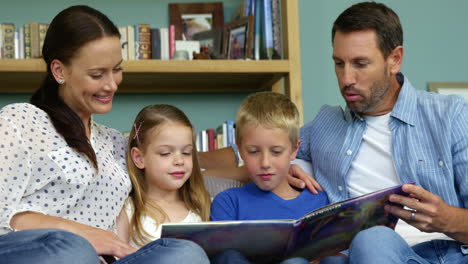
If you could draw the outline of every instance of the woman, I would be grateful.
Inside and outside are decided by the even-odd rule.
[[[132,186],[125,168],[125,151],[126,139],[117,131],[95,123],[90,116],[96,113],[106,113],[111,110],[113,96],[122,80],[121,54],[118,28],[103,14],[87,6],[73,6],[62,11],[51,22],[43,46],[43,57],[47,66],[47,74],[43,83],[31,98],[31,104],[16,104],[5,106],[0,112],[0,157],[0,243],[0,262],[11,263],[99,263],[99,255],[111,255],[121,259],[116,263],[209,263],[201,248],[189,241],[162,239],[149,244],[138,251],[118,238],[114,231],[117,217]]]

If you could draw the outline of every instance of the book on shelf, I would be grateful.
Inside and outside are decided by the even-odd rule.
[[[151,52],[151,29],[149,24],[138,24],[134,26],[138,36],[138,57],[135,59],[142,60],[151,59],[152,57]]]
[[[161,59],[161,41],[160,32],[159,28],[152,28],[151,31],[151,43],[152,55],[152,59]]]
[[[31,58],[37,58],[41,57],[40,43],[39,38],[39,23],[37,22],[32,22],[30,23],[31,41]]]
[[[384,206],[391,203],[388,199],[391,194],[408,195],[402,191],[402,184],[344,201],[328,205],[313,211],[296,220],[253,220],[186,223],[169,223],[163,224],[161,237],[187,239],[198,243],[205,251],[211,257],[227,249],[237,250],[252,261],[267,263],[277,262],[290,257],[303,257],[309,260],[314,260],[335,254],[348,248],[354,236],[360,231],[374,226],[381,225],[387,226],[393,229],[399,218],[385,212]]]
[[[136,52],[135,47],[136,49],[135,35],[135,31],[134,26],[130,25],[128,25],[127,28],[127,33],[128,51],[128,60],[135,60],[136,58]]]
[[[13,23],[3,23],[0,25],[2,34],[1,35],[1,39],[2,45],[1,47],[2,51],[2,58],[13,59],[15,58],[15,27]]]
[[[38,27],[39,33],[39,57],[42,57],[42,50],[45,38],[48,28],[49,24],[39,23]]]
[[[25,59],[29,59],[32,58],[31,47],[31,26],[29,23],[23,25],[24,39],[24,57]]]
[[[272,58],[275,59],[281,59],[282,50],[281,27],[281,5],[280,0],[272,0],[272,22],[273,44],[273,51]]]
[[[120,39],[121,46],[122,58],[124,60],[128,60],[128,46],[127,31],[127,27],[125,26],[119,26],[118,29],[121,36]]]
[[[272,0],[262,0],[262,22],[261,20],[262,25],[262,29],[261,54],[261,58],[264,59],[272,59],[273,55],[273,44],[272,11]]]

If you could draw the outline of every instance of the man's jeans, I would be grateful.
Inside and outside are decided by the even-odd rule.
[[[52,229],[34,229],[14,232],[0,236],[0,264],[6,263],[11,264],[29,263],[44,264],[66,263],[75,264],[98,264],[100,261],[95,250],[88,241],[81,237],[72,233],[60,230]],[[113,263],[123,264],[138,263],[138,264],[155,263],[193,263],[208,264],[209,261],[204,251],[199,246],[192,242],[184,240],[168,239],[159,239],[143,247],[138,251]]]
[[[464,255],[461,250],[461,244],[450,240],[435,240],[422,243],[411,247],[395,232],[387,227],[379,226],[359,232],[352,242],[349,251],[349,258],[337,258],[331,261],[333,259],[327,259],[326,264],[343,264],[347,263],[356,264],[366,264],[370,263],[391,264],[455,264],[468,263],[468,255]]]

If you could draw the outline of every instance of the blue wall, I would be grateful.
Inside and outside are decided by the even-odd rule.
[[[438,81],[442,82],[449,81],[468,81],[468,68],[466,64],[468,60],[468,1],[462,0],[443,1],[439,0],[388,0],[381,1],[396,11],[400,18],[404,31],[404,60],[402,71],[418,89],[427,89],[427,82]],[[304,122],[312,120],[322,104],[345,105],[339,93],[332,60],[331,33],[331,28],[334,21],[341,12],[351,5],[362,1],[336,0],[331,1],[325,0],[299,0],[303,89],[304,109]]]
[[[402,70],[416,87],[425,90],[429,81],[468,81],[468,73],[465,63],[468,59],[466,49],[468,45],[468,1],[462,0],[443,1],[439,0],[388,0],[382,1],[398,12],[404,28],[404,38],[405,56]],[[350,5],[360,1],[342,0],[299,0],[304,110],[304,122],[312,120],[322,104],[344,104],[339,94],[331,57],[332,53],[330,35],[331,26],[337,15]],[[105,115],[96,115],[95,120],[123,131],[128,130],[135,115],[145,104],[166,103],[177,105],[187,113],[197,128],[215,127],[226,119],[233,119],[237,108],[246,94],[214,94],[166,94],[134,95],[122,94],[116,96],[112,112]],[[49,22],[56,13],[71,4],[87,4],[96,8],[108,15],[118,25],[141,23],[149,23],[156,28],[168,25],[167,2],[195,2],[191,0],[134,0],[80,1],[65,0],[61,1],[51,0],[31,1],[9,1],[0,8],[0,22],[12,22],[19,25],[33,21]],[[19,94],[0,94],[0,107],[11,102],[23,102],[28,100],[29,95]],[[229,19],[230,15],[240,2],[240,0],[224,0],[225,21]],[[203,2],[214,2],[215,0],[203,0]]]

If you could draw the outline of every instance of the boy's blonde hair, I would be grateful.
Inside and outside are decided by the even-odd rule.
[[[238,109],[236,123],[236,144],[240,146],[242,142],[242,138],[245,127],[250,124],[260,125],[266,128],[279,128],[287,132],[293,148],[295,147],[299,138],[300,119],[298,110],[292,101],[286,96],[282,94],[271,92],[259,92],[250,95],[245,99]]]
[[[150,242],[146,237],[151,237],[147,231],[143,229],[142,216],[146,216],[150,217],[156,221],[156,226],[167,220],[167,215],[156,203],[152,202],[148,199],[148,188],[144,170],[137,168],[131,157],[131,148],[136,147],[145,152],[152,139],[150,138],[151,132],[166,123],[172,122],[184,125],[192,129],[193,132],[193,127],[188,118],[181,110],[173,106],[161,104],[148,106],[142,109],[137,116],[129,136],[128,148],[126,157],[128,170],[133,186],[130,196],[133,202],[134,208],[134,213],[130,221],[131,239],[137,246],[142,246]],[[211,201],[208,193],[205,187],[196,152],[194,137],[192,137],[192,142],[193,148],[192,153],[193,165],[192,174],[184,185],[179,189],[181,197],[188,209],[198,214],[204,222],[209,220],[210,206]]]

